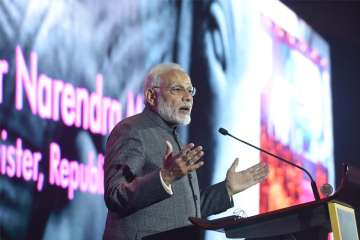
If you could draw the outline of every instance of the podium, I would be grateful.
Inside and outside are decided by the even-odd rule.
[[[209,220],[197,218],[189,218],[193,226],[172,230],[154,235],[145,239],[180,239],[175,237],[180,237],[183,229],[187,236],[181,239],[195,239],[199,240],[201,235],[199,232],[206,230],[223,231],[227,238],[243,238],[255,240],[285,240],[289,239],[304,240],[328,240],[328,233],[333,231],[341,232],[340,228],[349,223],[339,223],[334,225],[333,214],[329,214],[329,203],[341,203],[341,205],[352,207],[358,212],[360,205],[360,169],[346,165],[344,169],[343,179],[339,188],[332,196],[323,199],[302,204],[245,218],[241,218],[237,216],[230,216],[213,220]],[[338,238],[342,240],[358,240],[356,224],[349,229],[354,231],[354,233],[346,233],[352,237],[350,239]],[[340,229],[333,229],[335,227]]]

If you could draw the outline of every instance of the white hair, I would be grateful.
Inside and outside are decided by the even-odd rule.
[[[159,64],[152,68],[147,75],[144,82],[144,87],[145,105],[149,104],[146,100],[146,92],[149,88],[156,87],[160,87],[161,79],[162,75],[174,70],[180,71],[187,74],[181,67],[180,65],[173,63],[167,63],[163,64]],[[177,115],[176,109],[171,103],[164,100],[161,95],[159,95],[157,104],[155,107],[155,109],[164,120],[175,124],[179,124],[186,125],[190,123],[191,119],[190,115],[183,116]]]
[[[164,64],[159,64],[153,67],[148,73],[145,78],[144,83],[144,92],[145,94],[146,90],[152,87],[157,87],[160,85],[161,79],[161,75],[162,75],[169,72],[173,70],[178,70],[182,72],[186,73],[181,67],[179,64],[173,63],[162,63]]]

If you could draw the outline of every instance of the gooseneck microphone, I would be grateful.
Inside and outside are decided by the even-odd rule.
[[[313,179],[310,173],[304,168],[283,158],[272,153],[247,142],[236,137],[229,133],[226,129],[222,128],[218,128],[220,129],[218,130],[222,135],[229,136],[247,145],[254,148],[271,156],[290,165],[295,167],[301,170],[306,173],[309,178],[311,182],[311,186],[315,200],[317,201],[320,200],[320,196],[317,188],[316,183]]]

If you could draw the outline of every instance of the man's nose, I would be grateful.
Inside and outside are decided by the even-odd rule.
[[[183,95],[183,101],[190,102],[194,101],[193,100],[193,97],[191,93],[189,91],[185,91]]]

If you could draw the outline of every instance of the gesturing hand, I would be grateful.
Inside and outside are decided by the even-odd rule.
[[[228,193],[230,197],[235,194],[244,190],[262,181],[267,177],[269,170],[268,166],[264,163],[260,163],[256,164],[249,168],[245,170],[238,172],[235,171],[236,167],[238,166],[239,160],[237,157],[231,166],[228,170],[226,176],[226,186]]]
[[[179,179],[190,172],[195,170],[201,167],[205,163],[199,160],[204,154],[202,146],[196,146],[192,143],[188,144],[177,154],[173,156],[173,148],[170,142],[166,140],[166,150],[163,163],[163,167],[161,170],[161,175],[163,179],[166,184],[170,184],[178,179]]]

